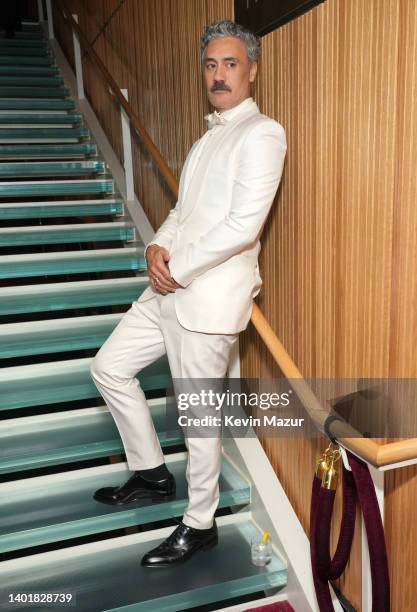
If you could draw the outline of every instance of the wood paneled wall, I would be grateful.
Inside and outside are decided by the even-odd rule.
[[[286,128],[288,151],[281,185],[263,236],[260,262],[265,284],[257,301],[305,377],[417,377],[417,363],[413,353],[417,338],[417,207],[417,175],[415,171],[417,155],[417,3],[412,0],[330,0],[265,37],[255,96],[262,111],[278,120]],[[126,0],[94,46],[121,87],[128,87],[131,104],[178,177],[189,146],[205,129],[203,117],[208,110],[199,65],[198,40],[206,23],[233,15],[233,0]],[[387,474],[386,529],[392,580],[392,612],[411,611],[417,598],[416,569],[417,531],[403,528],[415,514],[417,470],[412,467]],[[324,447],[324,440],[289,440],[273,438],[262,442],[307,533],[312,472],[317,451]],[[160,226],[174,202],[138,141],[134,148],[136,190],[154,227]],[[121,156],[119,117],[110,96],[86,61],[86,91],[115,148]],[[251,325],[241,336],[242,376],[267,378],[281,375]],[[79,14],[80,25],[92,40],[120,0],[70,0],[72,11]],[[351,562],[339,586],[360,611],[360,533],[357,529]],[[56,14],[57,36],[71,60],[71,39]],[[336,517],[341,514],[338,494]]]

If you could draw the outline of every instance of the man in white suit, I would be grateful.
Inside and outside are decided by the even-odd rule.
[[[148,266],[150,285],[125,315],[98,352],[91,366],[91,374],[114,418],[123,442],[129,468],[135,472],[124,485],[96,490],[95,499],[104,503],[123,505],[144,496],[167,500],[175,495],[175,480],[167,469],[145,397],[136,376],[139,371],[162,355],[167,354],[173,379],[221,379],[226,375],[231,349],[250,320],[253,298],[259,293],[262,282],[258,269],[259,238],[280,181],[287,147],[284,128],[278,123],[260,112],[249,91],[256,76],[260,42],[256,36],[233,22],[221,21],[207,27],[201,42],[203,68],[208,97],[215,111],[206,117],[209,129],[191,148],[181,175],[178,201],[145,250]],[[186,472],[189,502],[180,524],[164,542],[144,556],[142,564],[149,567],[165,566],[184,561],[197,551],[216,545],[218,537],[214,516],[219,500],[218,482],[221,466],[221,436],[186,438],[188,457]]]

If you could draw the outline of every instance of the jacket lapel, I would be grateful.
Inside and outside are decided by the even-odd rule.
[[[180,177],[179,184],[178,199],[182,202],[184,199],[184,194],[186,193],[192,175],[190,172],[191,163],[193,155],[194,150],[197,148],[199,141],[196,141],[192,146],[186,159],[181,172]]]
[[[180,223],[182,223],[192,212],[198,201],[200,192],[205,181],[210,165],[210,161],[217,153],[231,133],[242,124],[246,120],[252,116],[259,113],[259,108],[256,105],[241,115],[224,126],[217,128],[223,130],[221,137],[214,142],[204,143],[204,148],[201,156],[194,168],[191,176],[184,179],[184,192],[181,203],[181,212]]]

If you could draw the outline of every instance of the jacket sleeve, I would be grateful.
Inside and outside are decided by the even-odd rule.
[[[167,217],[158,230],[154,236],[151,242],[146,245],[144,252],[144,256],[146,257],[146,252],[149,246],[155,244],[165,248],[169,251],[172,241],[177,229],[179,212],[179,206],[178,201],[175,207],[171,209]]]
[[[185,244],[173,252],[168,263],[172,278],[185,288],[198,276],[244,249],[252,245],[257,239],[269,212],[281,178],[287,147],[284,128],[276,121],[269,119],[258,124],[250,131],[241,147],[237,169],[234,179],[232,202],[228,215],[195,241]]]
[[[180,207],[179,203],[181,200],[181,196],[183,188],[183,183],[185,178],[186,168],[189,163],[194,151],[200,141],[198,139],[192,146],[184,163],[184,167],[180,177],[178,200],[175,207],[170,211],[167,217],[155,234],[152,240],[145,246],[144,255],[146,258],[146,252],[148,247],[154,244],[166,248],[169,252],[173,238],[177,230],[180,213]]]

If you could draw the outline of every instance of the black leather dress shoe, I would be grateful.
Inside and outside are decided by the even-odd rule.
[[[148,567],[164,567],[183,562],[187,560],[196,552],[201,549],[206,550],[210,549],[218,543],[218,535],[217,526],[214,520],[213,526],[208,529],[198,529],[190,527],[181,522],[177,528],[161,544],[144,555],[141,562],[142,565]]]
[[[94,494],[94,499],[107,504],[116,505],[122,505],[144,497],[150,497],[155,500],[171,499],[175,496],[176,486],[174,475],[170,474],[167,478],[157,481],[148,480],[138,474],[133,474],[123,485],[116,487],[106,487],[98,489]]]

